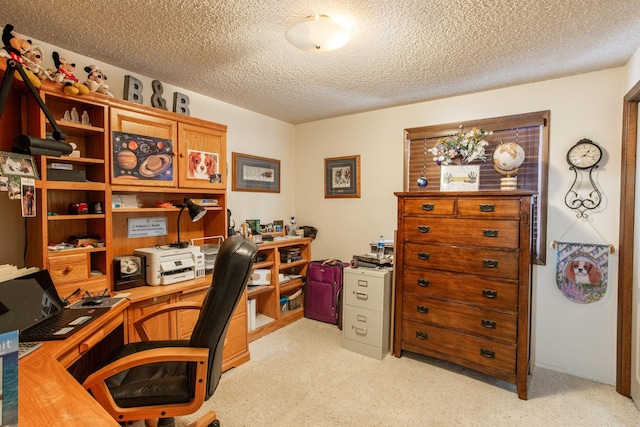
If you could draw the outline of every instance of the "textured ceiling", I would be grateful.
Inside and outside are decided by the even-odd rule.
[[[139,74],[294,124],[461,94],[605,69],[624,65],[640,45],[640,0],[355,0],[241,0],[219,1],[176,0],[54,0],[30,0],[27,5],[17,1],[3,1],[2,15],[19,33]],[[284,37],[285,28],[316,12],[346,20],[352,29],[351,42],[335,52],[311,53],[295,49]]]

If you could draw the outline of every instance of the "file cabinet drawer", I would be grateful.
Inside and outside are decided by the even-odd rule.
[[[344,338],[356,341],[376,347],[381,347],[382,331],[381,313],[379,312],[358,307],[350,307],[345,312],[345,316],[343,320]]]
[[[383,291],[384,282],[377,278],[369,276],[358,276],[353,274],[345,276],[344,297],[344,304],[380,311],[383,307],[383,299],[385,295]]]

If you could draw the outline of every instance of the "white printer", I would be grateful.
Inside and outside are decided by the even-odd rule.
[[[205,276],[205,254],[202,253],[199,246],[189,246],[185,248],[176,248],[168,246],[157,246],[151,247],[135,249],[133,254],[146,256],[146,282],[150,285],[166,285]]]

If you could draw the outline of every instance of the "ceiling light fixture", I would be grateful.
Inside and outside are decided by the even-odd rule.
[[[348,29],[332,20],[329,16],[321,14],[306,17],[303,21],[288,28],[285,33],[286,39],[293,45],[303,50],[311,52],[323,52],[335,50],[343,46],[348,42],[350,35]]]

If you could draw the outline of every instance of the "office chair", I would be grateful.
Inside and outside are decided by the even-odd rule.
[[[230,320],[247,284],[258,248],[254,243],[237,234],[222,243],[215,261],[212,282],[204,300],[190,340],[145,341],[126,344],[114,352],[108,359],[106,365],[89,376],[83,385],[117,422],[123,423],[145,419],[147,426],[174,426],[174,416],[191,414],[199,409],[214,393],[221,378],[224,341]],[[199,426],[219,426],[215,411],[210,411],[193,424]],[[184,308],[184,304],[176,304],[178,310]],[[158,311],[166,313],[169,306]],[[156,313],[152,313],[142,321]]]

